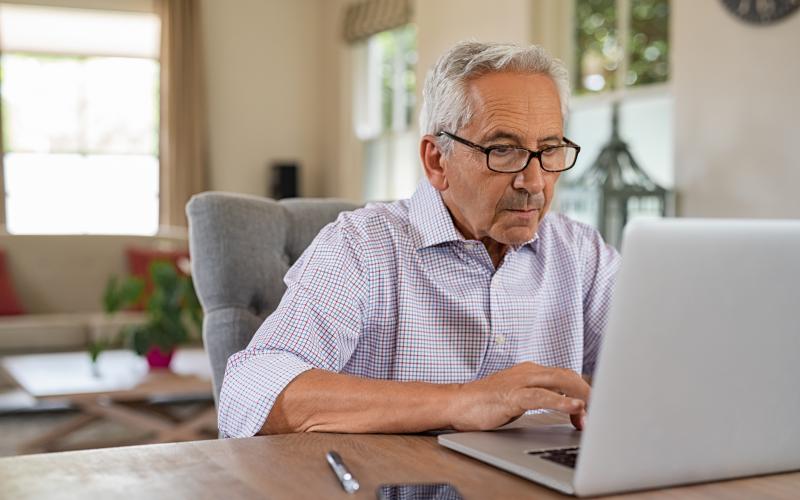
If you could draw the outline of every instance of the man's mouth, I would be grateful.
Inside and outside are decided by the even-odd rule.
[[[536,208],[526,208],[524,209],[507,209],[511,216],[521,221],[525,221],[525,223],[529,223],[529,222],[539,218],[540,209]]]

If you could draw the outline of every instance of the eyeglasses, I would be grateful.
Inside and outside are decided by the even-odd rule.
[[[548,172],[563,172],[573,167],[581,147],[564,137],[564,144],[553,146],[548,146],[536,151],[520,147],[507,145],[494,145],[486,147],[481,146],[448,132],[442,131],[437,136],[446,136],[469,147],[482,152],[486,155],[486,164],[490,170],[501,173],[517,173],[523,171],[529,164],[532,158],[537,158],[542,169]]]

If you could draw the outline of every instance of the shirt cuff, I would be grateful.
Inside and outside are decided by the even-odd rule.
[[[225,375],[219,401],[219,429],[224,437],[253,437],[263,426],[278,396],[292,380],[302,373],[315,367],[303,361],[295,355],[284,352],[274,351],[249,356],[243,360],[232,357]]]

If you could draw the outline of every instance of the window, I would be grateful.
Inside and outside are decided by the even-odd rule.
[[[668,57],[668,26],[669,0],[577,0],[575,5],[576,25],[576,48],[575,88],[578,95],[609,90],[623,86],[636,87],[650,84],[667,82],[669,74]]]
[[[663,187],[670,188],[674,185],[673,168],[673,100],[669,86],[669,48],[668,27],[670,0],[575,0],[574,65],[572,69],[574,93],[566,134],[583,147],[575,169],[565,174],[564,181],[569,184],[594,163],[598,155],[611,136],[612,104],[620,103],[620,135],[628,145],[632,154],[651,178]],[[591,215],[570,212],[569,215],[591,224],[595,223]]]
[[[156,14],[94,11],[2,4],[0,8],[0,30],[4,52],[0,59],[5,180],[6,224],[8,232],[49,234],[90,233],[156,234],[158,227],[158,196],[159,72],[158,53],[159,21]]]
[[[413,193],[419,178],[417,155],[418,138],[413,126],[416,92],[416,28],[411,24],[373,35],[365,43],[355,49],[357,64],[354,99],[355,133],[362,142],[365,179],[364,186],[365,199],[388,200],[406,197]]]

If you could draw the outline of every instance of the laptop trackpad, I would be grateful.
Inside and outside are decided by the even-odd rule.
[[[548,425],[546,426],[516,427],[508,427],[491,431],[454,433],[439,436],[439,441],[447,447],[449,442],[455,444],[460,448],[466,447],[487,452],[495,452],[516,454],[522,452],[533,452],[554,449],[578,447],[582,433],[570,425]]]
[[[581,432],[576,430],[572,425],[550,425],[548,426],[542,426],[500,429],[495,431],[491,431],[486,437],[493,439],[497,439],[508,442],[509,444],[513,442],[517,447],[523,446],[526,452],[533,451],[539,451],[551,449],[570,448],[579,446],[581,436]]]

